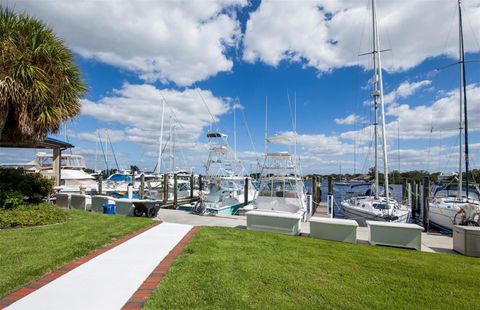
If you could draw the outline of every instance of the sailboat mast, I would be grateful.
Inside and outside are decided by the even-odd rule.
[[[384,172],[384,176],[385,196],[388,205],[389,197],[389,190],[388,167],[387,142],[386,132],[385,115],[384,103],[383,90],[383,85],[382,70],[381,57],[379,48],[380,44],[376,16],[376,12],[375,7],[374,0],[372,0],[373,14],[375,32],[376,36],[374,38],[376,45],[376,52],[378,64],[378,68],[377,68],[379,80],[378,81],[381,113],[382,131],[382,146],[383,150]]]
[[[164,124],[164,119],[165,103],[165,99],[162,100],[162,105],[161,124],[159,140],[159,146],[157,162],[157,170],[159,175],[161,171],[162,155],[162,144],[163,140]]]
[[[378,198],[379,183],[378,162],[378,102],[378,98],[379,94],[378,90],[377,69],[376,55],[377,51],[376,46],[376,41],[375,12],[374,0],[371,1],[372,8],[372,22],[373,28],[372,26],[373,34],[373,68],[374,74],[373,78],[374,86],[373,94],[374,104],[374,153],[375,160],[374,162],[375,178],[375,182],[374,195],[377,200]]]
[[[464,60],[465,53],[464,49],[463,30],[462,13],[461,4],[461,0],[458,0],[459,14],[459,38],[460,60],[461,88],[460,96],[462,97],[462,90],[463,92],[463,106],[464,138],[465,148],[464,152],[465,156],[465,180],[466,194],[467,200],[469,195],[469,159],[468,136],[468,118],[467,105],[466,82],[465,59]],[[461,192],[461,182],[459,186]],[[462,110],[462,106],[460,106],[460,111]],[[460,127],[462,127],[461,124],[462,119],[460,122]],[[460,171],[460,179],[461,177],[461,169]],[[461,139],[460,144],[461,146]],[[460,161],[461,163],[461,156]],[[462,99],[459,100],[462,101]]]

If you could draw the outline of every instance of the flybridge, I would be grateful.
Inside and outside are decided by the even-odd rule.
[[[206,163],[206,172],[207,176],[240,176],[245,174],[245,170],[240,162],[236,157],[236,154],[233,152],[228,144],[227,135],[220,132],[210,132],[205,136],[207,137],[210,150],[208,159]]]

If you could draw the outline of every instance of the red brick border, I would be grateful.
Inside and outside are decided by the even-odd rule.
[[[123,307],[122,310],[140,310],[148,299],[154,290],[159,284],[163,278],[165,274],[169,268],[174,262],[177,257],[181,254],[184,248],[189,242],[198,230],[200,227],[195,225],[181,240],[157,266],[131,297]]]
[[[103,247],[77,260],[58,269],[57,270],[46,275],[24,287],[19,289],[0,299],[0,310],[5,308],[13,303],[35,291],[81,265],[96,257],[117,246],[156,226],[163,222],[158,221],[137,231]]]

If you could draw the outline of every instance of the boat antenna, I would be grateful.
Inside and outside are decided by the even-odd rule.
[[[98,139],[99,137],[99,142],[102,152],[104,159],[106,170],[106,174],[108,177],[109,173],[109,170],[107,157],[104,146],[103,146],[101,137],[99,132],[97,130]]]
[[[258,156],[254,142],[252,138],[251,134],[246,117],[244,111],[244,109],[241,109],[242,117],[243,122],[246,129],[247,134],[250,140],[251,146],[252,146],[252,150],[254,151],[257,163],[257,166],[258,170],[260,168],[260,164]],[[238,103],[240,104],[240,101],[237,96]]]
[[[95,145],[95,157],[94,168],[95,174],[97,169],[98,153],[98,141],[96,138]]]
[[[465,178],[466,194],[467,200],[469,195],[469,158],[468,135],[468,123],[467,104],[466,83],[465,60],[464,43],[463,32],[462,11],[461,0],[458,0],[459,18],[459,47],[460,61],[459,59],[460,67],[461,82],[460,93],[460,112],[462,109],[462,92],[463,94],[463,116],[464,128],[465,158]],[[460,169],[459,174],[459,190],[461,196],[462,186],[461,182],[462,178],[462,172]],[[462,128],[462,113],[460,113],[460,135]],[[462,143],[460,139],[460,149]],[[460,163],[461,161],[461,155],[460,157]]]
[[[115,163],[117,168],[117,170],[121,170],[120,169],[116,156],[116,155],[114,151],[113,145],[109,136],[107,132],[106,134],[106,138],[108,141],[110,145],[111,151],[112,149],[112,154],[114,158]]]
[[[265,156],[267,155],[268,151],[268,140],[267,142],[268,134],[268,96],[266,96],[265,101],[265,142],[264,140],[265,146]]]
[[[236,109],[237,105],[236,102],[233,106],[233,110],[234,128],[234,167],[233,167],[235,172],[236,171],[237,163],[237,136],[236,119]]]

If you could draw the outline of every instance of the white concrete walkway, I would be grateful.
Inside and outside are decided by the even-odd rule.
[[[6,309],[36,309],[40,310],[47,309],[120,309],[130,298],[154,269],[163,259],[191,229],[192,225],[162,223],[98,256],[53,281],[14,303]]]

